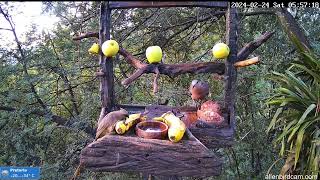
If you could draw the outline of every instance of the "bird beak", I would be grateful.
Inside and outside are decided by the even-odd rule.
[[[128,114],[124,117],[129,118],[129,114]]]

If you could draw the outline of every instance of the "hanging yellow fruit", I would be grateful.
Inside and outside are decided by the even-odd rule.
[[[212,50],[212,53],[214,57],[218,59],[222,59],[228,57],[229,53],[230,53],[230,49],[229,49],[228,45],[227,45],[224,43],[219,43],[215,45],[214,46]]]
[[[111,57],[117,54],[119,50],[119,44],[114,40],[109,40],[105,41],[102,45],[102,50],[103,54],[107,57]]]
[[[99,52],[99,48],[100,50],[99,44],[95,43],[90,47],[91,48],[87,51],[91,54],[98,54]]]
[[[158,46],[151,46],[147,48],[146,51],[146,55],[147,59],[150,64],[155,63],[159,63],[161,61],[162,57],[162,49]]]

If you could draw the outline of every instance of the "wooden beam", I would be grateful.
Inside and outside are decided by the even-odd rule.
[[[227,8],[228,2],[226,1],[110,1],[110,8],[112,9],[116,9],[135,8],[151,8],[170,7],[202,7],[211,8],[216,7],[223,8]]]
[[[205,128],[192,127],[190,130],[194,136],[198,138],[206,147],[211,148],[220,148],[231,147],[234,143],[234,130],[232,127],[218,128]]]
[[[229,7],[226,13],[226,42],[228,45],[230,49],[230,53],[225,63],[225,73],[226,81],[225,79],[224,103],[224,107],[228,112],[229,116],[228,121],[231,126],[235,128],[235,110],[236,86],[237,72],[236,68],[234,64],[237,60],[237,12],[235,8],[231,8],[229,4]]]
[[[99,58],[100,71],[104,74],[100,78],[100,91],[102,107],[99,119],[103,118],[106,114],[106,113],[111,111],[113,107],[114,103],[114,81],[113,62],[111,58],[108,58],[103,55],[102,51],[100,51]],[[100,13],[100,21],[99,40],[100,48],[105,41],[110,39],[111,16],[111,10],[109,7],[108,1],[103,1],[101,2]]]
[[[215,176],[221,174],[222,163],[221,159],[198,143],[197,141],[183,140],[178,143],[173,143],[168,140],[146,139],[134,137],[113,135],[108,135],[90,144],[81,151],[80,161],[86,169],[93,171],[104,172],[104,171],[113,172],[140,172],[154,175],[173,176],[181,176],[202,177]]]

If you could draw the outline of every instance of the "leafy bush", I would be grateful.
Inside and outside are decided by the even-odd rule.
[[[280,85],[275,94],[267,103],[278,108],[267,130],[269,132],[272,130],[277,130],[277,135],[274,141],[276,145],[280,145],[280,156],[286,157],[286,161],[281,171],[281,174],[297,173],[302,174],[315,175],[319,173],[320,153],[320,118],[319,114],[320,110],[320,61],[319,57],[310,51],[306,52],[303,48],[301,43],[297,41],[294,41],[301,55],[297,62],[292,63],[292,66],[283,73],[274,72],[270,78]]]

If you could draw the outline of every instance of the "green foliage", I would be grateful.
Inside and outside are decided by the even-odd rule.
[[[277,136],[274,143],[281,146],[280,155],[289,158],[294,154],[294,163],[287,161],[283,168],[287,168],[281,172],[287,174],[289,170],[301,173],[315,175],[319,173],[318,169],[319,165],[320,150],[317,144],[320,138],[319,134],[320,130],[318,126],[320,121],[319,111],[320,113],[320,80],[319,76],[320,70],[320,59],[314,54],[310,52],[303,52],[303,48],[298,41],[293,41],[302,53],[301,55],[300,62],[293,63],[291,67],[283,73],[274,72],[270,78],[278,83],[280,87],[277,88],[275,95],[268,101],[268,105],[272,105],[278,108],[267,130],[269,132],[274,129],[278,131]]]

